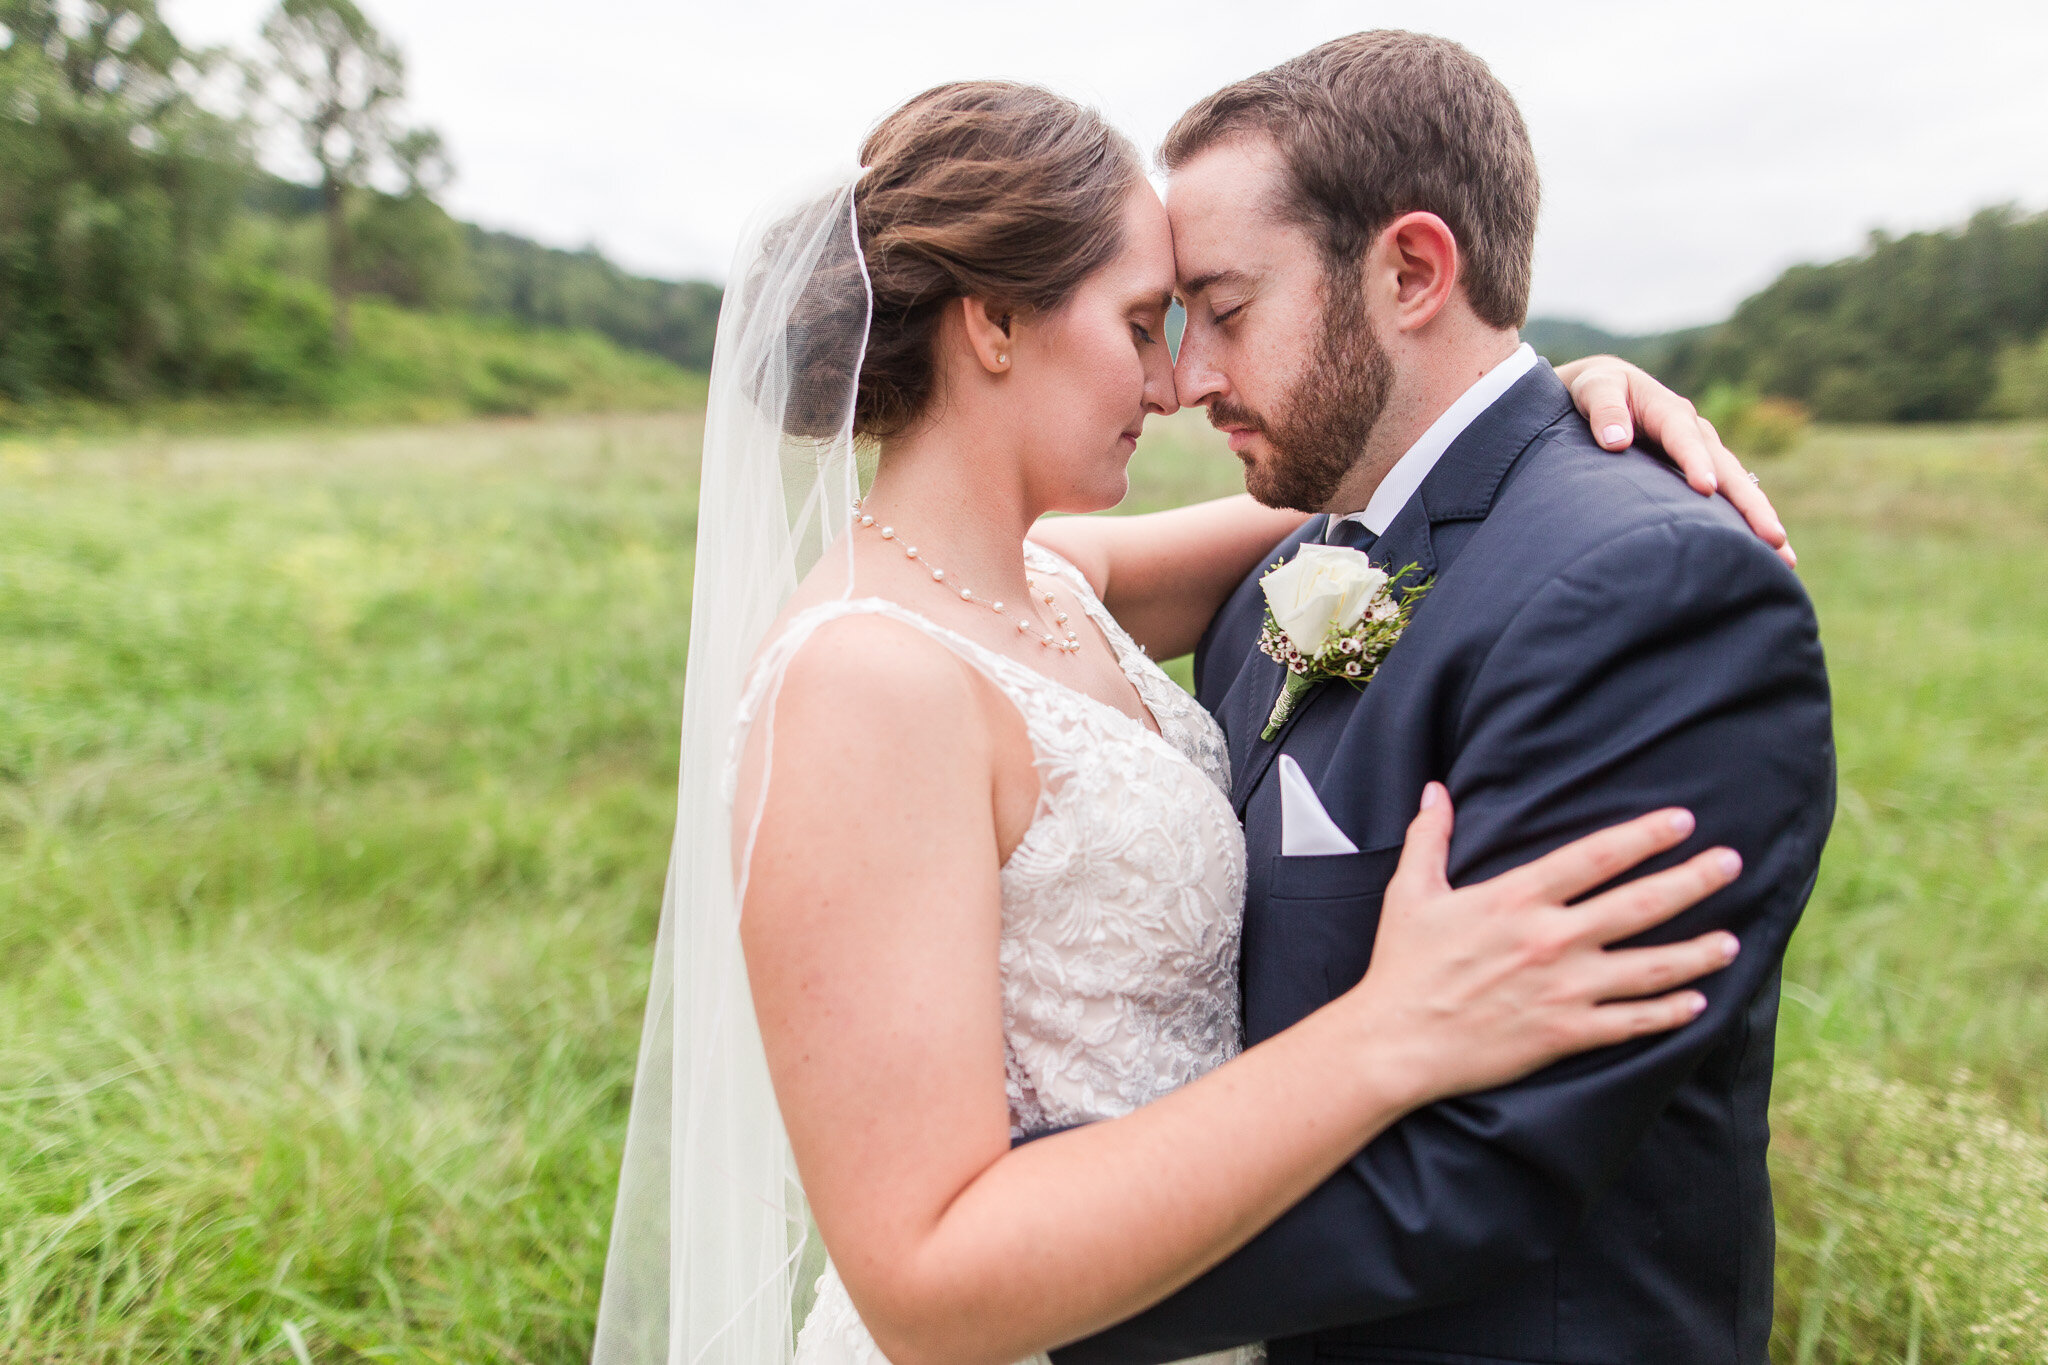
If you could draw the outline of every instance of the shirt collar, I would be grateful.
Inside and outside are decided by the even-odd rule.
[[[1451,445],[1468,426],[1536,365],[1537,355],[1526,341],[1468,388],[1431,425],[1388,472],[1363,510],[1329,520],[1330,528],[1344,521],[1358,521],[1377,536],[1383,534]]]

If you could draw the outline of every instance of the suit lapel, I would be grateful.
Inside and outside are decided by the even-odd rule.
[[[1571,410],[1570,397],[1548,363],[1540,363],[1482,413],[1454,441],[1368,554],[1372,563],[1390,573],[1415,564],[1408,582],[1425,582],[1450,565],[1439,563],[1433,528],[1452,521],[1484,520],[1510,468],[1540,433]],[[1241,679],[1232,706],[1233,803],[1242,819],[1252,793],[1283,747],[1292,728],[1333,686],[1325,681],[1306,694],[1271,741],[1258,738],[1285,682],[1285,668],[1259,655],[1252,660],[1252,677]],[[1303,541],[1321,538],[1329,520],[1313,519],[1280,547],[1279,556],[1291,556]],[[1427,596],[1416,610],[1427,610]]]
[[[1422,498],[1416,496],[1404,506],[1369,552],[1368,557],[1374,565],[1391,575],[1411,565],[1415,566],[1403,583],[1410,586],[1428,581],[1438,570],[1430,523]]]
[[[1426,527],[1438,527],[1450,522],[1483,520],[1488,514],[1508,473],[1536,438],[1572,410],[1571,398],[1549,364],[1541,361],[1465,428],[1449,447],[1382,540],[1392,539],[1407,515],[1418,510]],[[1449,564],[1431,565],[1432,572]]]
[[[1232,800],[1241,819],[1251,793],[1283,747],[1290,731],[1330,688],[1330,682],[1319,682],[1300,698],[1289,716],[1270,741],[1259,737],[1284,686],[1286,669],[1276,662],[1264,659],[1270,665],[1271,677],[1249,693],[1256,704],[1248,710],[1246,715],[1252,742],[1244,762],[1236,766]]]

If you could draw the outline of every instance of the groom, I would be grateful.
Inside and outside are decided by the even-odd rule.
[[[1534,156],[1514,102],[1482,63],[1455,43],[1379,31],[1338,40],[1211,96],[1181,118],[1162,151],[1188,324],[1175,370],[1182,402],[1206,404],[1262,502],[1323,512],[1275,549],[1279,560],[1310,539],[1357,547],[1390,572],[1412,564],[1431,587],[1369,686],[1317,685],[1269,740],[1261,737],[1285,674],[1257,648],[1265,608],[1256,573],[1216,616],[1196,658],[1199,696],[1226,728],[1250,856],[1242,957],[1246,1042],[1265,1040],[1357,982],[1370,959],[1380,901],[1425,782],[1446,781],[1454,802],[1453,883],[1489,878],[1588,832],[1670,803],[1696,812],[1697,834],[1654,867],[1719,843],[1741,851],[1746,869],[1733,885],[1654,934],[1665,941],[1723,926],[1744,945],[1736,964],[1703,984],[1710,1008],[1681,1031],[1565,1061],[1515,1085],[1420,1110],[1374,1142],[1268,1231],[1163,1304],[1054,1356],[1061,1365],[1170,1360],[1266,1338],[1274,1361],[1764,1365],[1771,1322],[1773,1222],[1765,1155],[1780,959],[1812,886],[1834,801],[1829,697],[1813,611],[1797,580],[1720,499],[1701,499],[1657,460],[1598,449],[1552,370],[1516,339],[1526,307],[1539,192]]]

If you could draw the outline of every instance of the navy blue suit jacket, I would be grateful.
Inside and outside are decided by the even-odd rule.
[[[1198,694],[1226,729],[1249,852],[1242,971],[1247,1043],[1284,1029],[1359,981],[1371,957],[1381,897],[1426,781],[1446,781],[1455,805],[1450,877],[1459,886],[1496,875],[1592,831],[1668,804],[1696,812],[1696,835],[1647,871],[1719,843],[1739,849],[1746,866],[1736,883],[1641,940],[1654,943],[1727,927],[1743,941],[1738,962],[1703,983],[1709,1010],[1678,1032],[1569,1059],[1514,1085],[1434,1105],[1399,1122],[1253,1242],[1171,1298],[1112,1330],[1054,1353],[1059,1365],[1164,1361],[1267,1338],[1277,1365],[1313,1359],[1401,1362],[1764,1365],[1770,1328],[1774,1226],[1766,1167],[1767,1113],[1782,954],[1811,889],[1834,806],[1830,700],[1815,620],[1802,586],[1721,499],[1703,499],[1650,455],[1599,450],[1550,367],[1541,364],[1466,428],[1370,553],[1383,568],[1416,563],[1435,583],[1367,689],[1323,683],[1272,742],[1258,738],[1283,676],[1256,648],[1263,606],[1255,572],[1216,617],[1196,658]],[[1282,858],[1277,753],[1297,759],[1357,854]],[[1275,559],[1325,527],[1319,516],[1275,549]]]

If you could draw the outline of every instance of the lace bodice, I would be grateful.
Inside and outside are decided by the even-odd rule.
[[[1193,1080],[1235,1054],[1239,1047],[1239,939],[1244,879],[1244,840],[1229,800],[1229,758],[1216,722],[1137,647],[1063,558],[1027,545],[1027,561],[1036,575],[1058,575],[1102,631],[1160,730],[884,598],[849,599],[818,605],[796,615],[762,658],[741,708],[741,728],[750,722],[772,678],[820,625],[852,614],[875,613],[912,626],[948,647],[992,680],[1022,715],[1041,778],[1036,816],[1001,871],[1000,960],[1009,1109],[1013,1136],[1122,1115]],[[829,1263],[798,1345],[797,1365],[884,1365]]]

